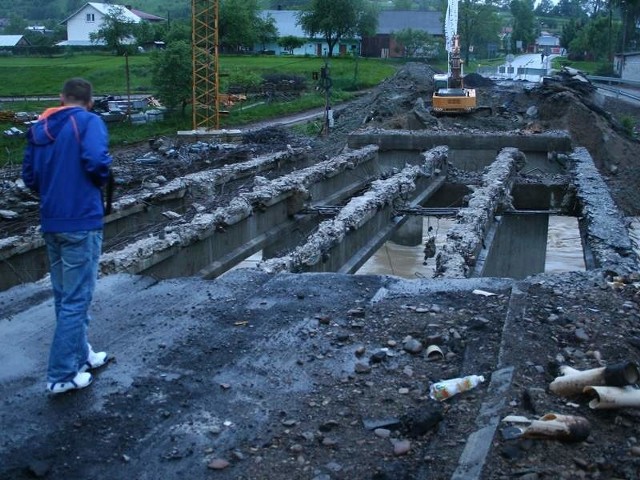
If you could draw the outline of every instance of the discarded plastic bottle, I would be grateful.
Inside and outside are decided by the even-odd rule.
[[[430,397],[435,400],[442,401],[447,399],[457,394],[474,388],[485,381],[484,376],[474,375],[470,375],[464,377],[441,381],[433,384],[430,387]]]

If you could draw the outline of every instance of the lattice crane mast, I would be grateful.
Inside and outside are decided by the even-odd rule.
[[[220,111],[219,106],[219,73],[218,34],[219,0],[192,0],[192,71],[193,75],[192,96],[192,105],[193,131],[204,131],[219,128]]]

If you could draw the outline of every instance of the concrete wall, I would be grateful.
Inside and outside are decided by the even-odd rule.
[[[162,186],[139,193],[118,198],[113,207],[113,213],[105,218],[104,239],[104,250],[108,251],[117,243],[153,224],[160,225],[169,221],[162,214],[168,211],[185,214],[195,197],[203,197],[210,198],[218,194],[223,189],[233,189],[238,184],[243,183],[257,175],[278,168],[299,168],[312,162],[311,150],[305,148],[288,150],[258,157],[245,162],[199,172],[175,179]],[[31,234],[5,240],[0,246],[0,290],[4,290],[20,283],[35,281],[48,274],[48,261],[40,233],[35,231]],[[354,169],[361,165],[356,162]],[[372,154],[369,159],[376,157]]]
[[[545,264],[548,228],[548,214],[536,214],[534,215],[503,215],[498,219],[496,231],[492,238],[485,238],[485,244],[488,244],[487,254],[484,259],[480,254],[474,272],[474,276],[502,277],[522,279],[530,275],[544,272]]]
[[[433,132],[422,130],[389,130],[372,128],[360,130],[350,135],[348,141],[349,148],[358,148],[364,145],[374,144],[379,146],[381,159],[387,156],[411,156],[439,145],[447,145],[450,150],[449,160],[452,165],[466,170],[479,171],[492,163],[500,149],[507,147],[517,148],[525,154],[527,159],[527,170],[539,169],[545,172],[559,173],[564,171],[563,165],[550,159],[555,157],[549,152],[571,152],[571,139],[567,132],[555,132],[540,134],[488,133],[471,134],[463,132]],[[405,158],[397,158],[397,162],[402,162]],[[386,162],[392,163],[393,159]]]

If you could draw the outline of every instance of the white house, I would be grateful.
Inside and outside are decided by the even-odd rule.
[[[59,43],[60,46],[85,46],[100,45],[100,42],[92,42],[90,38],[90,34],[96,32],[102,27],[105,17],[110,14],[116,14],[128,22],[139,23],[142,21],[150,21],[155,22],[164,20],[163,18],[132,9],[128,6],[92,2],[88,2],[75,12],[66,18],[62,23],[67,25],[67,40]]]

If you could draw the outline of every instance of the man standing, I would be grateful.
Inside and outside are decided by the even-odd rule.
[[[88,312],[97,279],[98,265],[101,250],[104,210],[101,187],[107,183],[112,160],[108,152],[108,134],[102,119],[89,111],[92,106],[92,85],[84,79],[74,77],[64,84],[61,95],[61,106],[47,109],[27,134],[28,143],[23,162],[22,176],[25,184],[40,196],[41,228],[49,256],[51,281],[55,300],[56,326],[50,352],[47,376],[47,390],[55,394],[86,387],[94,380],[88,370],[102,366],[110,359],[106,352],[93,352],[87,340],[87,329],[90,318]]]

